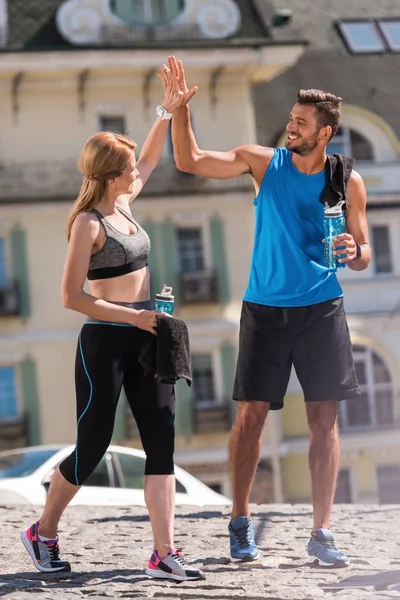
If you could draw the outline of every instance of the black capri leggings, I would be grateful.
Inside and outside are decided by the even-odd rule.
[[[146,375],[138,361],[140,353],[152,334],[129,325],[110,323],[88,319],[82,328],[78,341],[75,368],[75,375],[77,406],[77,438],[75,450],[60,465],[60,471],[67,481],[75,485],[82,485],[94,470],[109,446],[112,436],[118,399],[123,385],[130,408],[137,424],[146,458],[145,475],[163,475],[175,473],[173,460],[175,432],[174,428],[175,406],[174,385],[159,383],[152,375]],[[136,308],[150,308],[148,303],[128,304]]]

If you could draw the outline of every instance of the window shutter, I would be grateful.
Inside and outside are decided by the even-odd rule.
[[[30,304],[29,288],[28,265],[26,235],[25,231],[19,228],[15,228],[11,230],[11,248],[13,277],[16,281],[19,287],[20,298],[21,302],[21,309],[20,316],[25,317],[29,316],[31,307]]]
[[[154,301],[155,295],[157,293],[161,290],[163,283],[160,276],[160,255],[162,255],[162,248],[160,248],[161,243],[160,228],[160,224],[150,221],[141,224],[142,226],[150,237],[151,245],[151,249],[148,262],[151,279],[151,300]]]
[[[222,220],[218,215],[210,220],[210,229],[211,245],[213,265],[217,273],[218,279],[218,299],[220,303],[225,304],[229,301],[230,294],[229,287],[229,277],[226,258],[226,250],[224,230],[224,224]]]
[[[236,352],[233,346],[228,344],[221,347],[221,360],[223,380],[223,390],[225,401],[228,403],[230,419],[232,423],[236,415],[237,403],[232,400],[232,396],[236,369]]]
[[[20,372],[20,376],[22,395],[24,410],[28,416],[29,438],[30,445],[37,445],[41,443],[41,434],[40,411],[38,392],[37,375],[37,370],[36,363],[30,358],[19,364]]]
[[[176,229],[172,223],[166,221],[160,224],[161,229],[162,249],[162,267],[161,274],[162,284],[173,287],[173,293],[175,297],[175,305],[179,305],[179,281],[178,277],[179,269],[179,264]]]
[[[175,386],[176,404],[176,416],[175,420],[176,434],[183,436],[191,436],[194,432],[194,413],[191,388],[189,388],[185,380],[178,380]]]

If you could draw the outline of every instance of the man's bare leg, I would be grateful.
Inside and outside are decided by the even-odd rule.
[[[247,402],[239,401],[236,419],[232,429],[229,447],[233,503],[231,515],[232,519],[229,525],[231,552],[231,558],[235,561],[251,561],[260,557],[254,538],[253,526],[250,519],[249,500],[253,480],[260,456],[261,444],[260,438],[262,430],[270,404],[258,401]]]
[[[336,401],[324,401],[306,403],[310,435],[309,463],[311,475],[314,519],[312,537],[309,543],[308,550],[309,555],[321,565],[335,567],[349,565],[349,558],[337,549],[334,543],[332,533],[328,531],[333,505],[338,473],[340,457],[340,449],[337,416],[338,409]]]

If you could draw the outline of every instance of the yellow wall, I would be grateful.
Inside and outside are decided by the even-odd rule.
[[[305,404],[303,395],[291,395],[285,397],[284,404],[284,408],[281,413],[282,417],[282,428],[283,438],[292,437],[302,437],[308,434],[308,429]]]

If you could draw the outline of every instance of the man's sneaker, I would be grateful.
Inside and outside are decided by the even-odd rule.
[[[349,557],[337,549],[335,545],[332,533],[327,529],[317,529],[316,535],[311,537],[307,547],[307,551],[310,558],[310,562],[321,566],[334,567],[346,567],[349,565],[350,561]]]
[[[70,571],[71,567],[69,562],[60,560],[59,555],[58,536],[56,539],[48,541],[44,541],[39,538],[38,531],[39,521],[21,533],[21,540],[31,557],[36,568],[43,572],[49,572]]]
[[[231,560],[237,562],[246,562],[253,561],[259,558],[260,555],[254,539],[254,531],[252,521],[244,516],[240,516],[231,520],[228,527],[230,536],[230,548]]]
[[[161,558],[155,549],[151,556],[146,569],[146,574],[154,578],[159,578],[180,581],[186,581],[204,579],[203,573],[198,569],[192,566],[186,565],[185,562],[176,549],[172,549],[165,557]]]

